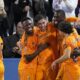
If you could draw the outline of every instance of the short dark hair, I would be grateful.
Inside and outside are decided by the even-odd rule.
[[[73,32],[73,28],[71,24],[69,22],[63,21],[64,22],[60,22],[58,26],[58,29],[63,32],[67,34],[69,34]]]
[[[66,18],[65,13],[64,11],[59,9],[60,10],[55,10],[54,15],[56,13],[58,17],[62,19],[63,20]]]
[[[23,17],[21,20],[22,24],[24,21],[31,20],[32,22],[31,18],[27,17]]]
[[[41,14],[40,14],[36,15],[36,17],[34,19],[35,24],[36,23],[40,20],[42,19],[46,19],[46,17]]]

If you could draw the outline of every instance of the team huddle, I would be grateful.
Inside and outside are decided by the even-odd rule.
[[[48,22],[48,20],[44,16],[40,14],[36,15],[35,19],[34,20],[34,25],[31,19],[27,17],[24,18],[20,21],[23,26],[24,30],[23,34],[19,41],[18,41],[16,45],[16,49],[19,50],[19,54],[21,55],[20,61],[18,67],[19,80],[80,80],[80,45],[80,36],[77,31],[75,27],[75,24],[72,25],[71,22],[77,22],[78,18],[65,18],[65,12],[62,10],[56,10],[54,13],[54,18],[53,16],[52,22]],[[1,37],[0,39],[0,80],[4,80],[4,68],[2,52],[3,48],[3,41]]]

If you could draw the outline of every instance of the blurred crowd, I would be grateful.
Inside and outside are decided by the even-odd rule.
[[[0,34],[2,36],[7,36],[12,35],[15,29],[14,25],[15,27],[18,21],[19,22],[20,21],[22,17],[27,17],[25,16],[31,17],[34,21],[34,18],[36,15],[41,13],[42,14],[46,16],[47,16],[48,20],[51,21],[52,19],[53,13],[56,9],[57,8],[59,7],[57,6],[58,7],[55,6],[56,2],[55,3],[53,2],[57,0],[9,0],[11,1],[7,0],[4,0],[4,8],[6,13],[6,17],[2,20],[2,18],[0,18],[1,21],[0,24],[2,27],[0,27],[0,31],[1,29]],[[76,9],[75,11],[76,15],[77,16],[79,12],[80,4],[80,2],[77,3],[77,8],[75,4],[72,4],[75,5]],[[74,8],[73,6],[71,7]],[[74,3],[73,1],[72,3]]]

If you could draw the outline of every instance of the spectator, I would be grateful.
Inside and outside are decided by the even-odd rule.
[[[26,16],[28,11],[29,10],[31,5],[29,0],[9,0],[11,1],[7,0],[4,0],[5,4],[5,6],[7,14],[6,24],[5,25],[7,24],[8,31],[9,35],[12,35],[13,34],[14,26],[14,22],[16,25],[18,21],[19,22],[20,21],[22,16]]]
[[[4,27],[6,24],[8,34],[11,35],[13,34],[14,21],[13,8],[13,4],[15,0],[4,0],[5,5],[5,9],[7,13],[7,18],[5,20]]]
[[[49,21],[53,20],[52,19],[53,14],[52,9],[52,5],[51,0],[44,0],[44,4],[46,13],[46,17],[47,16]]]
[[[80,8],[80,0],[78,0],[78,5]]]
[[[66,18],[71,17],[75,17],[75,10],[78,4],[78,0],[53,0],[52,7],[53,7],[53,11],[56,10],[60,9],[64,10],[65,14],[66,14]]]
[[[52,8],[51,4],[52,4],[51,0],[32,0],[32,8],[34,17],[38,14],[43,14],[43,15],[48,17],[49,21],[53,20],[52,19]]]
[[[21,20],[21,17],[26,17],[29,10],[30,10],[31,6],[31,2],[28,0],[15,0],[14,3],[14,8],[13,6],[14,14],[14,20],[16,24],[19,20]]]
[[[10,57],[15,58],[21,57],[20,56],[20,54],[18,54],[19,51],[17,46],[16,45],[19,40],[20,39],[22,35],[24,30],[23,31],[23,27],[21,23],[22,22],[18,22],[16,29],[16,34],[15,34],[4,39],[4,45],[3,54],[4,58],[12,58]]]
[[[5,36],[6,34],[6,27],[2,25],[4,25],[4,20],[6,16],[6,13],[4,8],[4,4],[3,0],[1,0],[0,3],[0,36]]]
[[[77,17],[80,12],[80,0],[78,0],[78,5],[75,12],[76,12],[76,15]]]
[[[0,16],[5,16],[6,14],[4,7],[4,1],[2,0],[0,2]]]
[[[52,13],[52,9],[50,3],[52,3],[48,1],[50,0],[33,0],[33,3],[32,1],[33,4],[32,3],[33,8],[33,10],[34,18],[37,14],[41,14],[45,16],[46,18],[46,15],[51,22],[52,16],[51,17]]]
[[[44,4],[44,0],[33,0],[32,4],[33,6],[33,10],[34,18],[37,14],[41,14],[46,15]]]

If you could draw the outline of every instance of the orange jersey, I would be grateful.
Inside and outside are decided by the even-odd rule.
[[[53,61],[54,60],[58,57],[56,56],[57,52],[57,30],[50,22],[47,26],[47,29],[44,31],[39,30],[38,32],[39,44],[43,44],[48,43],[50,46],[41,52],[38,57],[38,65],[39,63],[37,70],[44,72],[45,76],[42,77],[46,77],[42,80],[46,80],[46,78],[49,80],[55,80],[55,79],[57,72],[58,69],[53,71],[54,70],[51,70],[50,66]]]
[[[63,39],[62,45],[63,53],[64,55],[65,48],[67,50],[68,49],[69,50],[70,48],[71,52],[74,48],[78,47],[78,43],[74,35],[72,34],[74,33],[71,34],[67,37]]]
[[[2,50],[3,48],[3,41],[1,37],[0,38],[0,46]],[[3,60],[3,56],[1,51],[0,56],[0,60]]]
[[[78,61],[75,63],[71,58],[69,59],[68,59],[62,63],[59,71],[57,76],[56,80],[79,80],[80,78],[80,60],[78,57]],[[73,32],[71,35],[65,38],[64,38],[62,46],[63,48],[63,54],[67,54],[67,51],[70,50],[72,52],[73,49],[77,47],[78,47],[78,42],[75,37]],[[64,51],[67,50],[66,52]],[[78,38],[78,37],[77,36],[77,38]],[[65,68],[65,66],[66,66],[66,67]]]
[[[65,62],[61,64],[61,67],[58,74],[56,78],[56,80],[79,80],[80,78],[80,63],[79,62],[75,63],[74,63],[72,59],[70,59]]]
[[[59,55],[58,54],[58,32],[57,28],[53,27],[55,26],[51,24],[53,23],[48,23],[47,28],[44,32],[39,31],[38,33],[40,37],[39,42],[40,43],[46,43],[46,42],[50,44],[50,48],[52,48],[54,55],[55,53],[55,57],[56,59]]]
[[[38,40],[37,36],[34,34],[31,36],[24,35],[26,34],[24,33],[21,40],[22,52],[22,56],[20,60],[18,68],[19,76],[20,80],[27,80],[32,79],[30,80],[35,80],[36,71],[37,63],[37,57],[29,63],[26,62],[24,55],[31,54],[35,52],[37,50]]]
[[[49,26],[51,25],[50,23],[47,27],[47,30],[43,32],[41,32],[36,26],[36,30],[34,35],[29,37],[29,35],[25,40],[25,35],[24,33],[21,40],[22,50],[22,55],[21,60],[20,60],[18,69],[19,73],[20,80],[29,80],[27,79],[34,80],[55,80],[56,74],[57,74],[56,71],[52,71],[50,67],[51,64],[54,59],[55,61],[55,54],[57,53],[53,53],[57,51],[58,50],[54,50],[58,48],[55,48],[53,51],[53,47],[56,47],[56,30],[53,26]],[[24,60],[24,55],[27,54],[31,54],[37,50],[37,46],[40,44],[46,44],[44,43],[49,43],[50,45],[50,47],[49,47],[44,50],[33,60],[29,63],[25,63],[27,62]],[[26,50],[23,49],[26,48]]]
[[[4,70],[3,57],[2,52],[1,50],[0,57],[0,80],[4,80]],[[2,51],[3,47],[3,41],[1,37],[0,38],[0,48]]]
[[[37,49],[38,45],[38,37],[34,34],[30,36],[27,36],[27,34],[25,39],[25,33],[24,33],[21,40],[22,50],[22,55],[21,53],[22,57],[21,59],[24,59],[24,55],[30,54],[34,53]],[[25,47],[25,51],[24,49]]]

